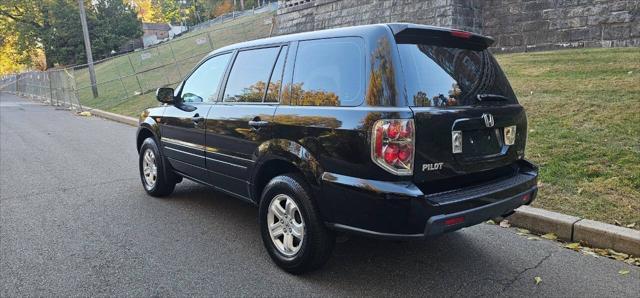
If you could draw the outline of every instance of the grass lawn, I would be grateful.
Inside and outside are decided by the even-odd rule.
[[[529,125],[527,156],[540,166],[541,186],[539,196],[534,206],[610,223],[634,224],[640,229],[640,48],[566,50],[549,52],[506,54],[497,56],[528,115]]]
[[[586,49],[531,53],[501,54],[497,57],[508,76],[521,102],[526,108],[529,121],[527,156],[540,166],[541,175],[540,192],[534,206],[591,219],[625,225],[634,224],[640,229],[640,48],[620,48],[616,49]],[[114,112],[137,117],[143,108],[157,105],[152,92],[123,101],[108,101],[108,105],[86,100],[87,104]],[[216,34],[213,40],[229,41],[221,34]],[[132,84],[138,85],[134,80],[123,83]],[[113,90],[122,90],[114,86]]]

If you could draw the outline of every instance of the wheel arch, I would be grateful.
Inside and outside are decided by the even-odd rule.
[[[159,138],[160,134],[160,130],[158,125],[153,119],[147,118],[144,123],[143,121],[138,128],[136,135],[136,148],[139,152],[141,146],[145,139],[151,137],[155,140],[159,147],[160,145],[160,140]]]
[[[314,192],[318,190],[321,182],[322,168],[316,157],[312,155],[310,151],[300,144],[290,140],[278,139],[276,140],[271,140],[260,145],[257,152],[258,160],[250,176],[251,182],[251,199],[259,205],[262,192],[270,180],[276,176],[288,173],[300,173]]]

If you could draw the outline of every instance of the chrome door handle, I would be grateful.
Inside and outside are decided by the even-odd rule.
[[[192,118],[193,123],[197,125],[197,124],[201,123],[204,119],[205,118],[198,115],[200,114],[196,113]]]
[[[256,120],[252,120],[248,122],[249,126],[250,126],[257,129],[257,128],[261,128],[267,126],[268,124],[268,122],[266,121]]]

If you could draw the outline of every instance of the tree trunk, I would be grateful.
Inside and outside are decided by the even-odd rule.
[[[44,52],[46,63],[46,69],[50,69],[50,68],[54,67],[53,60],[49,55],[50,51],[49,52],[45,46],[44,51]]]
[[[242,10],[244,10],[245,9],[244,4],[244,0],[240,0],[241,11]]]

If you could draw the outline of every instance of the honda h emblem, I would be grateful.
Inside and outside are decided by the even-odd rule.
[[[483,114],[482,117],[486,126],[487,127],[489,128],[494,126],[494,119],[492,115],[490,114]]]

